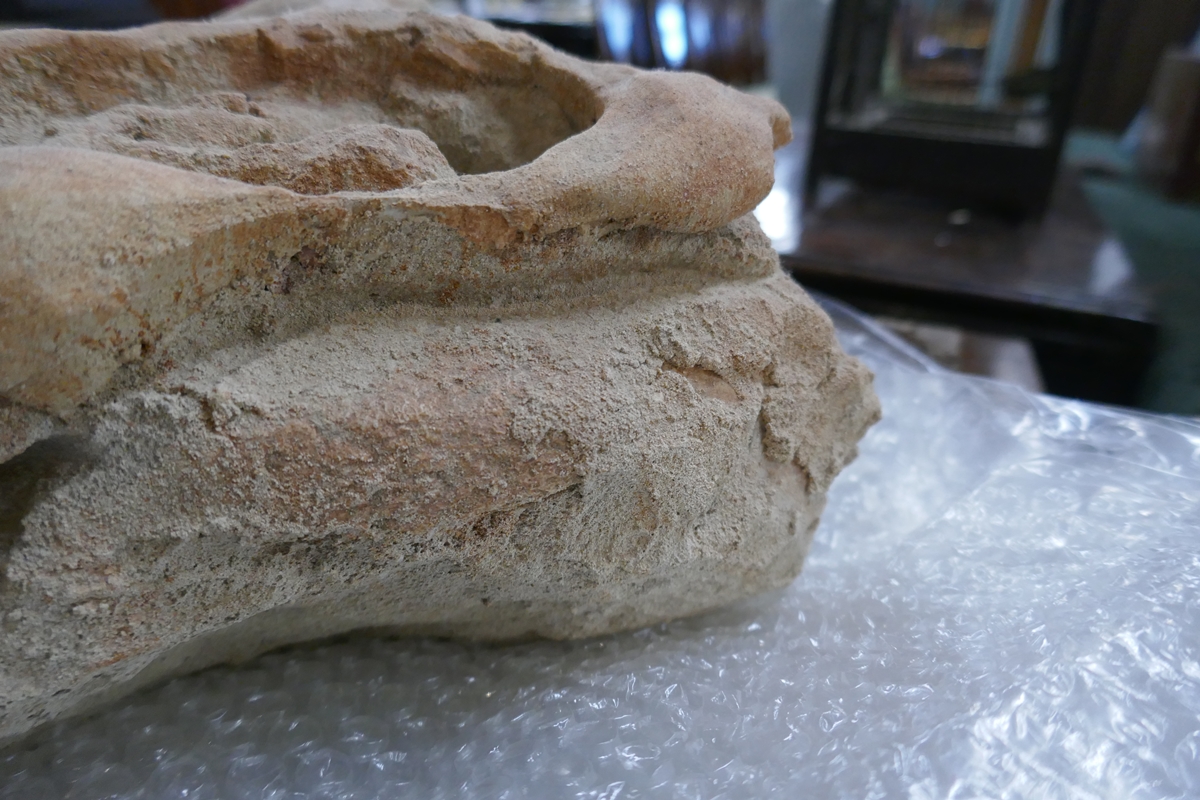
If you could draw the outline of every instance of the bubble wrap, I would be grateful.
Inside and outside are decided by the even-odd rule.
[[[852,314],[830,305],[846,347],[873,367],[886,416],[862,444],[860,458],[837,480],[805,572],[788,590],[712,615],[586,642],[484,647],[432,641],[359,641],[269,655],[242,667],[213,670],[169,683],[90,720],[62,723],[38,744],[0,757],[0,798],[271,800],[386,798],[1078,798],[1170,798],[1200,795],[1200,425],[1025,394],[1013,387],[943,372]]]

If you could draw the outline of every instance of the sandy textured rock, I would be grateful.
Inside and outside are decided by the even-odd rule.
[[[791,136],[783,109],[700,77],[578,62],[526,38],[465,19],[388,9],[159,26],[120,33],[8,32],[0,42],[0,392],[0,739],[174,673],[358,628],[498,639],[589,636],[703,610],[788,582],[799,569],[830,483],[879,411],[865,369],[838,350],[828,318],[785,275],[749,212],[771,187],[773,148]]]

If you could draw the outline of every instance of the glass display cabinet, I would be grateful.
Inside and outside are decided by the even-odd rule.
[[[871,185],[904,187],[944,197],[951,201],[1019,216],[1039,216],[1046,207],[1095,19],[1098,0],[835,0],[827,43],[807,179],[810,197],[823,177],[837,175]]]

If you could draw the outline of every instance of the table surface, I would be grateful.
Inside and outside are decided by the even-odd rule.
[[[813,209],[804,209],[803,184],[806,150],[803,137],[777,152],[776,187],[757,213],[787,268],[805,285],[827,292],[873,312],[928,319],[987,332],[1023,336],[1065,344],[1106,345],[1152,351],[1156,327],[1152,305],[1119,241],[1110,233],[1089,206],[1076,176],[1068,170],[1062,171],[1050,208],[1042,221],[1017,222],[982,213],[965,213],[938,201],[898,191],[863,190],[846,183],[824,181]]]

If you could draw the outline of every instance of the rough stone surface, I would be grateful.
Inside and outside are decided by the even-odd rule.
[[[832,480],[879,411],[866,369],[838,349],[829,320],[785,275],[749,212],[771,187],[772,150],[791,135],[783,109],[699,77],[580,62],[532,41],[470,20],[383,9],[161,26],[119,33],[9,32],[0,40],[0,497],[0,740],[163,677],[298,641],[373,628],[484,639],[586,636],[693,613],[788,582],[799,569]]]

